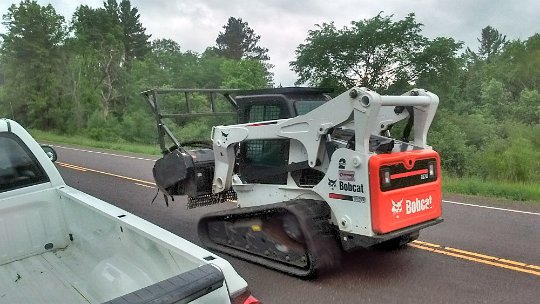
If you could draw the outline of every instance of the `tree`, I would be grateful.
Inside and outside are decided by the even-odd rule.
[[[438,113],[437,120],[435,120],[428,137],[429,143],[441,156],[441,164],[444,168],[445,172],[460,176],[467,174],[470,167],[470,155],[472,151],[471,147],[466,145],[466,132],[460,128],[460,125],[455,123],[455,121],[459,121],[454,114],[443,110]]]
[[[501,77],[504,80],[512,93],[514,98],[518,99],[522,90],[527,89],[531,90],[534,89],[540,91],[540,34],[538,33],[528,38],[526,41],[514,41],[508,44],[504,51],[501,55],[502,59],[500,71]]]
[[[249,89],[258,89],[268,87],[271,80],[263,64],[260,61],[247,59],[238,61],[232,60],[225,60],[221,65],[221,71],[224,76],[222,87],[226,88]]]
[[[25,0],[18,5],[12,4],[3,18],[3,23],[6,28],[6,34],[2,34],[3,42],[1,50],[3,63],[5,70],[5,98],[11,99],[13,108],[13,115],[24,124],[33,127],[45,129],[61,128],[65,117],[69,117],[69,112],[63,109],[62,86],[60,78],[63,62],[62,45],[67,34],[63,17],[57,14],[52,5],[41,6],[35,1]]]
[[[131,6],[130,0],[121,0],[118,13],[119,21],[123,31],[123,40],[125,56],[125,60],[129,65],[134,59],[138,59],[142,58],[150,52],[150,44],[148,40],[151,36],[145,33],[146,29],[142,25],[140,21],[140,16],[137,8]]]
[[[78,90],[88,90],[89,83],[91,91],[97,92],[98,96],[92,96],[99,100],[102,118],[106,120],[111,112],[121,113],[124,105],[123,92],[125,77],[125,69],[123,65],[124,52],[122,38],[122,29],[107,9],[101,8],[94,9],[84,5],[78,7],[73,16],[72,27],[74,31],[74,36],[68,43],[72,51],[72,56],[78,58],[71,67],[82,72],[87,77],[86,81],[78,81],[78,85],[83,85]]]
[[[151,45],[151,54],[155,57],[159,64],[162,68],[172,65],[177,58],[176,57],[182,54],[181,51],[181,47],[178,43],[173,40],[169,39],[159,39],[153,41]]]
[[[463,103],[458,96],[461,89],[460,87],[464,76],[464,70],[465,60],[457,54],[462,47],[462,42],[456,42],[453,38],[439,37],[432,40],[427,43],[423,52],[416,57],[414,63],[418,75],[414,85],[437,93],[441,101],[441,107],[452,108],[456,108],[456,103]],[[397,94],[401,93],[405,90],[401,90],[391,92]]]
[[[378,15],[370,19],[352,22],[350,27],[337,29],[333,23],[318,25],[316,30],[309,31],[306,43],[300,45],[296,50],[296,60],[289,63],[294,71],[299,75],[298,84],[307,82],[316,86],[322,84],[332,84],[339,89],[356,85],[369,87],[378,90],[384,91],[397,82],[411,82],[416,78],[418,71],[415,67],[415,60],[424,50],[428,41],[425,37],[420,34],[422,24],[416,22],[415,15],[411,13],[402,20],[392,21],[391,16],[384,16]]]
[[[222,27],[226,30],[224,32],[220,32],[216,40],[217,46],[215,50],[218,55],[231,59],[239,60],[242,59],[254,59],[264,61],[266,61],[270,59],[268,55],[268,49],[258,46],[260,36],[255,34],[254,30],[250,28],[247,22],[243,22],[241,18],[230,17],[226,25]]]
[[[84,53],[89,47],[93,50],[97,50],[107,48],[111,48],[120,49],[119,41],[122,39],[122,29],[113,15],[107,9],[99,8],[94,9],[86,5],[80,5],[73,14],[72,23],[72,29],[74,33],[74,40],[78,41],[78,49],[73,51],[80,53]]]
[[[145,33],[146,29],[140,21],[140,15],[136,7],[132,7],[129,0],[121,0],[119,5],[116,0],[107,0],[103,3],[104,7],[104,11],[109,15],[115,27],[118,26],[122,29],[119,38],[123,44],[124,54],[123,54],[125,63],[130,67],[133,60],[142,58],[150,52],[150,43],[148,39],[152,36]]]
[[[499,31],[494,28],[490,26],[484,27],[481,32],[481,37],[476,40],[481,44],[477,53],[473,52],[470,48],[467,48],[467,53],[474,61],[483,60],[490,61],[493,56],[499,54],[503,49],[507,43],[506,39],[506,35],[502,35]]]
[[[506,43],[506,34],[504,36],[500,33],[494,27],[488,26],[482,29],[481,37],[478,41],[480,42],[479,54],[484,57],[488,60],[492,56],[500,53]]]
[[[119,6],[116,0],[107,0],[103,2],[103,3],[105,11],[111,16],[113,20],[118,21],[119,19],[118,13],[119,9]]]
[[[538,125],[540,122],[540,93],[536,90],[532,90],[524,89],[521,94],[518,104],[515,111],[513,111],[515,117],[520,121],[530,125]]]

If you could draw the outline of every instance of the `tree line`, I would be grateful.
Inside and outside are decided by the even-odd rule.
[[[481,30],[478,50],[472,50],[450,37],[425,38],[421,33],[422,24],[416,21],[414,13],[394,22],[391,17],[380,14],[372,18],[353,22],[348,26],[338,28],[332,23],[325,23],[308,32],[305,42],[296,48],[296,59],[290,64],[299,76],[299,83],[334,87],[338,92],[354,85],[369,87],[383,93],[399,94],[415,87],[427,89],[437,94],[440,99],[439,108],[428,137],[428,142],[440,153],[445,172],[458,176],[477,176],[488,179],[540,183],[540,34],[535,34],[525,40],[509,40],[495,28],[487,26]]]
[[[144,142],[152,141],[153,130],[145,107],[138,93],[145,89],[158,87],[241,88],[267,87],[272,84],[269,61],[268,50],[258,45],[259,38],[242,18],[230,18],[223,31],[217,32],[216,46],[210,46],[201,54],[181,49],[180,44],[170,39],[151,40],[140,20],[138,9],[132,6],[129,0],[106,0],[102,7],[94,8],[82,4],[75,11],[69,24],[57,13],[52,5],[43,6],[32,0],[25,0],[11,6],[3,17],[6,33],[2,34],[0,53],[0,102],[2,115],[15,118],[29,127],[69,134],[81,132],[96,139],[109,140],[123,139]]]
[[[79,5],[68,24],[52,5],[42,6],[31,0],[26,0],[12,6],[2,18],[7,31],[2,36],[0,51],[0,116],[12,117],[33,128],[69,134],[80,133],[99,140],[155,143],[155,132],[152,118],[138,94],[142,90],[158,87],[195,88],[237,88],[248,89],[274,86],[267,49],[259,45],[259,37],[242,18],[231,17],[220,32],[216,28],[216,44],[199,53],[181,49],[181,44],[170,39],[151,40],[140,20],[139,11],[127,0],[106,0],[99,9]],[[538,183],[540,179],[540,33],[523,40],[511,40],[490,25],[479,31],[479,47],[476,51],[450,37],[428,38],[422,34],[423,26],[412,13],[399,20],[381,13],[373,17],[353,22],[339,29],[333,22],[317,25],[307,33],[305,41],[296,48],[296,58],[289,64],[298,76],[297,84],[333,88],[337,94],[353,86],[364,86],[385,94],[400,94],[414,87],[425,88],[437,94],[442,102],[427,140],[441,155],[445,172],[458,176],[476,176],[491,179]],[[186,138],[207,137],[207,128],[213,123],[208,120],[181,123]]]

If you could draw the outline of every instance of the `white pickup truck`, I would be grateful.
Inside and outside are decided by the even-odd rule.
[[[246,283],[226,260],[136,216],[66,185],[52,161],[55,157],[55,151],[49,147],[43,148],[15,121],[0,118],[0,303],[234,303],[260,303],[250,295]]]

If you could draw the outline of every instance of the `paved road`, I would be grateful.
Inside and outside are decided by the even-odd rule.
[[[489,208],[478,207],[478,200],[461,201],[457,202],[446,201],[443,206],[445,222],[422,231],[419,241],[404,249],[390,252],[366,250],[345,254],[342,269],[310,281],[295,278],[227,256],[223,255],[248,282],[253,293],[265,303],[540,303],[540,205],[527,205],[485,202],[480,204]],[[195,243],[200,244],[196,232],[196,224],[199,217],[209,211],[232,207],[225,204],[203,208],[186,210],[185,199],[179,198],[167,208],[161,195],[151,204],[152,199],[156,193],[151,172],[154,158],[135,155],[116,155],[86,151],[79,149],[56,147],[59,154],[58,168],[68,184],[127,210]]]

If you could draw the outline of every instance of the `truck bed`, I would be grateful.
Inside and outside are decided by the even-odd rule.
[[[49,252],[16,261],[0,266],[0,282],[1,290],[0,303],[101,303],[89,293],[89,286],[85,283],[85,279],[65,265],[65,258],[70,254],[65,250],[61,252]],[[224,275],[214,267],[207,264],[160,282],[113,299],[107,304],[144,303],[161,298],[160,303],[227,303],[228,293],[223,287]],[[85,263],[84,258],[80,258],[76,261]]]
[[[0,200],[0,303],[100,303],[117,299],[143,290],[144,295],[164,293],[192,297],[197,294],[193,299],[208,293],[226,293],[215,299],[228,299],[226,288],[215,290],[223,285],[223,274],[203,259],[207,259],[219,264],[219,259],[181,239],[133,215],[69,187],[37,190],[31,195],[21,195],[9,200]],[[168,291],[163,286],[178,285]],[[207,291],[200,295],[200,290]],[[213,296],[208,294],[205,298]]]
[[[61,258],[61,254],[51,252],[47,252],[42,254],[29,257],[0,266],[0,302],[11,303],[38,303],[39,299],[47,303],[100,303],[94,297],[87,292],[87,288],[84,283],[85,280],[65,266]],[[82,256],[78,261],[85,263],[84,259]]]

